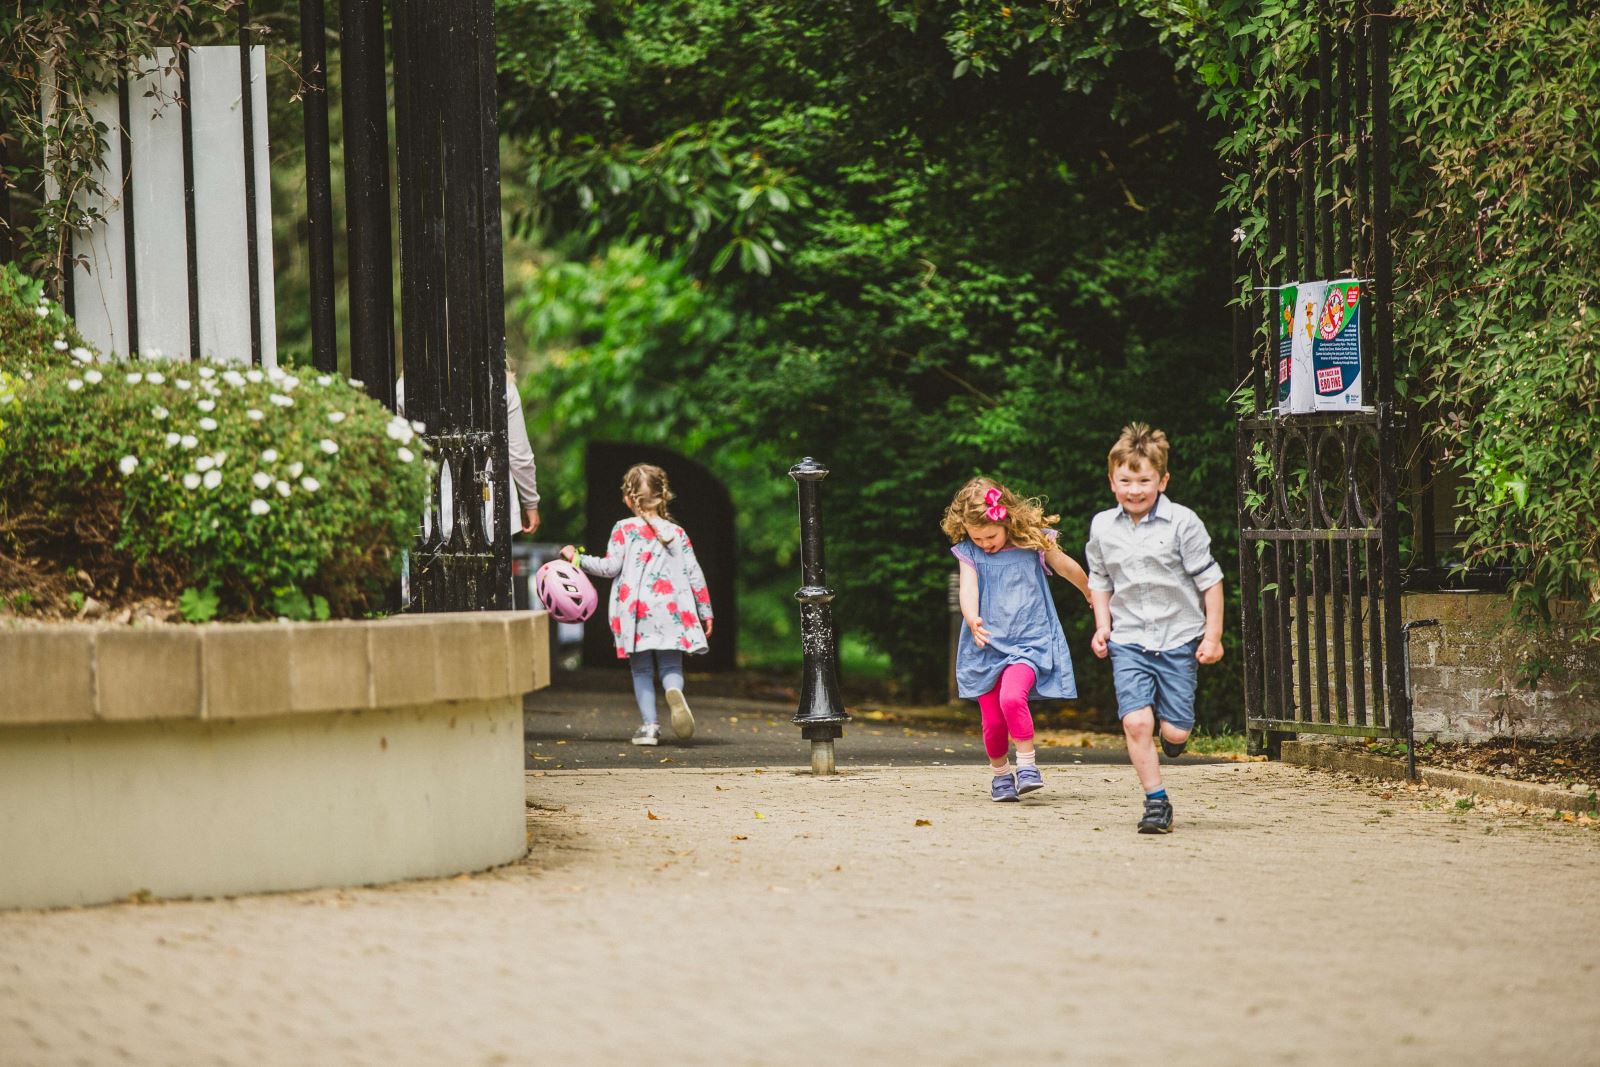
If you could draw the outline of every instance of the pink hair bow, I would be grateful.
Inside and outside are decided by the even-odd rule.
[[[997,523],[1004,522],[1008,517],[1009,513],[1007,508],[999,502],[1001,498],[1001,490],[997,487],[992,487],[985,493],[985,502],[987,506],[985,513],[990,520]]]

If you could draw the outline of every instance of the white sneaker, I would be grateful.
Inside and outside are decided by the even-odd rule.
[[[655,746],[659,745],[660,729],[658,723],[642,724],[634,733],[631,739],[631,744],[637,746]]]
[[[665,692],[666,701],[671,711],[671,725],[676,736],[680,739],[689,739],[694,735],[695,721],[682,690],[675,688],[668,688]]]

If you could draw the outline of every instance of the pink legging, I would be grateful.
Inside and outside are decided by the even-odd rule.
[[[978,697],[985,750],[991,760],[1000,759],[1007,754],[1010,740],[1031,741],[1034,736],[1034,727],[1028,704],[1028,696],[1035,682],[1035,673],[1031,665],[1015,663],[1004,668],[997,684],[991,691]]]

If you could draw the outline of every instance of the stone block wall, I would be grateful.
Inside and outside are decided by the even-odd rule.
[[[1450,740],[1476,740],[1496,736],[1558,737],[1600,732],[1600,704],[1591,696],[1569,691],[1568,684],[1547,680],[1537,691],[1522,687],[1520,666],[1527,657],[1541,653],[1529,636],[1513,627],[1509,597],[1503,593],[1465,592],[1409,593],[1401,599],[1404,620],[1438,619],[1440,626],[1411,632],[1411,673],[1416,736]],[[1589,665],[1570,662],[1566,665],[1583,670]]]

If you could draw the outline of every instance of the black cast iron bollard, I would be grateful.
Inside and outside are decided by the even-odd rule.
[[[1435,627],[1439,625],[1436,619],[1423,619],[1406,622],[1401,628],[1402,638],[1402,667],[1404,680],[1405,700],[1404,719],[1407,760],[1407,777],[1409,781],[1416,781],[1415,740],[1411,677],[1410,646],[1412,629]]]
[[[835,636],[830,606],[835,592],[826,586],[820,506],[820,482],[830,471],[808,456],[788,471],[798,485],[801,538],[802,587],[794,595],[799,604],[803,655],[803,675],[799,709],[792,721],[801,727],[802,737],[811,742],[813,775],[835,774],[834,740],[842,735],[844,725],[851,718],[844,712],[837,679]]]

